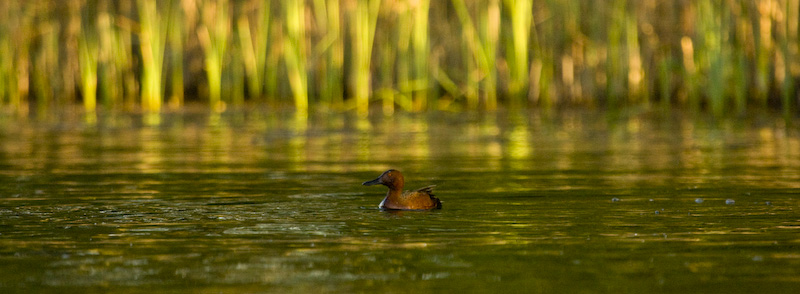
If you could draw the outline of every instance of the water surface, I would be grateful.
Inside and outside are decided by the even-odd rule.
[[[288,113],[253,110],[214,114],[195,112],[166,114],[155,118],[130,114],[102,115],[93,121],[69,116],[47,119],[0,117],[0,292],[171,292],[392,292],[539,292],[543,293],[650,292],[795,292],[800,289],[800,218],[797,213],[800,192],[800,137],[796,128],[768,115],[714,121],[648,113],[613,116],[596,112],[465,114],[400,115],[362,120],[344,114],[316,114],[303,121]],[[390,167],[404,171],[407,189],[435,184],[444,209],[424,212],[388,212],[377,209],[386,188],[360,186]]]

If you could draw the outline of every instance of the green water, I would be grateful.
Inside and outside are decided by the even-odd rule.
[[[0,293],[74,292],[339,293],[487,292],[492,293],[712,293],[794,293],[800,289],[800,137],[798,129],[768,115],[714,121],[648,113],[613,116],[593,112],[401,115],[360,120],[345,114],[313,115],[306,120],[251,109],[218,115],[193,112],[152,117],[133,115],[101,116],[95,120],[67,116],[47,119],[0,118]],[[383,186],[360,186],[390,167],[404,171],[407,189],[436,184],[442,211],[390,213],[376,209],[386,191]]]

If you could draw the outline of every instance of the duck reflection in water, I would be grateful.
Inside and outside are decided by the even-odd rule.
[[[363,183],[366,187],[379,184],[387,186],[389,190],[384,200],[380,203],[379,208],[387,210],[424,210],[441,209],[442,206],[441,201],[432,194],[435,185],[428,186],[412,191],[403,191],[404,183],[404,178],[401,172],[393,169],[386,171],[377,178]]]

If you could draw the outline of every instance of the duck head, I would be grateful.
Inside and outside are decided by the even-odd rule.
[[[404,180],[403,176],[398,170],[390,169],[381,174],[379,177],[373,180],[364,182],[362,185],[369,186],[381,184],[386,186],[392,190],[402,190],[404,184]]]

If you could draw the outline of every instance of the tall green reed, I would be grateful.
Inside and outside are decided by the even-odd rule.
[[[120,83],[116,80],[117,72],[112,61],[112,56],[118,54],[115,49],[114,44],[115,30],[113,24],[115,15],[111,10],[109,6],[111,2],[100,2],[98,5],[97,26],[98,48],[98,95],[99,101],[103,106],[110,107],[120,99],[119,87]]]
[[[726,69],[725,65],[728,61],[728,49],[723,40],[726,36],[726,28],[724,19],[724,12],[720,10],[719,4],[712,0],[696,1],[699,16],[698,20],[698,35],[701,39],[696,43],[701,44],[699,54],[702,70],[706,72],[704,82],[705,96],[711,112],[717,116],[721,116],[725,110],[725,99],[727,84]]]
[[[313,3],[317,34],[319,35],[319,39],[313,49],[313,53],[319,61],[319,64],[315,66],[317,74],[317,82],[315,86],[318,90],[318,100],[321,104],[336,108],[342,108],[344,94],[343,89],[344,42],[342,31],[342,17],[339,6],[340,6],[339,0],[314,0]]]
[[[381,2],[380,0],[356,0],[355,7],[350,13],[351,17],[350,21],[352,38],[351,51],[352,62],[351,69],[352,90],[358,115],[363,117],[368,114],[371,89],[371,70],[372,50],[374,43],[375,33],[378,14]]]
[[[88,112],[95,112],[97,101],[98,73],[98,61],[99,43],[97,34],[96,17],[95,12],[91,10],[85,10],[82,15],[80,35],[79,36],[79,53],[81,89],[84,109]],[[89,6],[96,5],[96,2],[92,3],[90,2]]]
[[[411,49],[412,22],[411,3],[408,1],[396,1],[392,6],[388,5],[384,5],[386,13],[394,13],[396,18],[396,24],[392,30],[394,38],[391,35],[383,36],[384,41],[380,42],[380,52],[382,63],[380,66],[385,85],[382,91],[389,95],[390,99],[383,98],[384,106],[384,113],[391,114],[394,110],[395,103],[407,110],[412,110],[412,89],[411,56],[410,47]],[[393,91],[393,86],[398,91]],[[396,80],[396,86],[392,83]],[[396,77],[392,74],[396,72]]]
[[[140,24],[140,31],[139,38],[142,55],[142,68],[141,89],[142,107],[145,111],[152,112],[158,112],[161,108],[163,97],[163,78],[162,73],[164,62],[166,39],[168,28],[170,12],[175,4],[171,1],[139,0],[138,4]]]
[[[750,7],[753,11],[752,15],[753,29],[754,57],[755,61],[754,80],[751,93],[752,99],[756,105],[762,106],[766,106],[768,102],[770,87],[772,83],[772,62],[773,52],[775,45],[773,30],[772,4],[775,3],[771,0],[756,0],[750,3]]]
[[[532,26],[533,12],[533,0],[504,0],[505,6],[510,17],[511,27],[511,36],[512,42],[506,49],[506,57],[510,73],[510,79],[508,83],[508,93],[511,99],[517,99],[521,96],[526,96],[528,91],[529,75],[530,66],[529,61],[530,48],[529,43]]]
[[[170,89],[171,89],[168,100],[170,108],[178,108],[184,104],[185,97],[184,86],[185,88],[184,69],[184,60],[185,40],[186,32],[184,22],[188,19],[187,14],[194,14],[195,10],[186,8],[194,8],[186,1],[172,0],[176,2],[171,3],[169,13],[167,24],[166,40],[167,44],[166,58],[168,58],[169,70]]]
[[[50,103],[54,98],[56,94],[61,92],[59,88],[59,71],[53,69],[59,68],[59,37],[60,27],[52,15],[57,8],[42,1],[35,6],[35,22],[39,24],[37,27],[37,35],[39,36],[38,46],[33,46],[31,54],[31,79],[32,95],[35,96],[36,109],[39,114],[43,113],[49,109]],[[2,84],[2,74],[0,74],[0,84]],[[2,98],[0,98],[0,106],[2,103]],[[0,97],[4,96],[0,93]]]
[[[392,49],[394,43],[390,36],[384,35],[380,35],[375,38],[377,38],[377,55],[381,57],[377,61],[375,77],[371,80],[376,84],[375,88],[372,92],[373,100],[379,99],[382,104],[382,110],[384,115],[390,115],[395,112],[396,104],[403,105],[408,105],[407,101],[410,101],[409,96],[400,93],[398,89],[399,85],[395,85],[396,79],[399,83],[400,77],[394,73],[404,69],[407,78],[407,68],[404,68],[406,64],[398,61],[398,52]]]
[[[626,77],[628,76],[626,60],[624,58],[626,55],[624,34],[627,30],[629,19],[627,13],[627,0],[612,0],[612,5],[608,28],[608,39],[605,75],[606,77],[606,95],[608,103],[611,107],[619,107],[621,102],[621,97],[624,97],[626,92]]]
[[[481,7],[480,28],[476,27],[473,21],[466,4],[463,0],[452,0],[453,4],[460,20],[465,37],[465,43],[471,55],[469,62],[474,62],[477,66],[477,71],[472,72],[468,72],[469,83],[474,84],[480,81],[484,99],[484,107],[489,110],[495,109],[497,104],[497,76],[495,67],[496,57],[496,44],[498,40],[499,30],[499,1],[489,1],[486,7]],[[468,94],[468,108],[477,109],[478,102],[474,97],[470,97],[475,94]]]
[[[795,103],[800,102],[800,100],[796,91],[796,86],[792,80],[793,73],[792,68],[797,66],[797,53],[792,50],[790,44],[793,40],[796,45],[800,45],[800,38],[798,38],[798,30],[800,30],[798,22],[794,22],[784,21],[784,25],[781,27],[782,33],[780,38],[781,50],[781,59],[779,63],[784,69],[778,74],[781,75],[781,105],[784,117],[790,117],[796,107]],[[783,10],[787,19],[796,19],[800,18],[800,4],[796,1],[788,1],[784,1]]]
[[[227,57],[227,69],[224,71],[222,87],[225,89],[229,89],[228,99],[232,106],[243,106],[245,98],[246,72],[242,55],[238,54],[232,54]],[[235,52],[242,52],[241,48],[244,44],[240,42],[231,42],[231,50]]]
[[[625,32],[626,36],[625,40],[627,65],[627,92],[625,95],[630,104],[638,104],[649,108],[649,93],[647,89],[646,77],[647,73],[644,68],[642,52],[639,36],[637,15],[634,9],[629,15],[625,23]]]
[[[308,57],[306,41],[306,26],[305,7],[302,0],[288,0],[283,3],[285,16],[286,28],[286,38],[284,41],[285,60],[288,73],[288,79],[292,90],[296,112],[304,114],[308,112],[309,99],[308,94],[308,83],[307,60]]]
[[[231,25],[230,20],[229,4],[227,0],[206,0],[197,2],[198,9],[200,10],[200,23],[197,29],[197,33],[199,41],[203,49],[206,78],[207,79],[209,106],[213,109],[218,111],[224,109],[224,103],[222,100],[222,92],[223,68],[228,47],[230,30]]]
[[[541,33],[533,28],[531,40],[533,55],[533,59],[531,63],[530,72],[529,99],[533,104],[537,104],[547,109],[551,108],[555,103],[555,98],[553,81],[555,73],[554,72],[553,50],[547,41],[548,37],[556,31],[553,24],[548,22],[542,25]]]
[[[412,2],[411,9],[411,13],[413,18],[411,42],[413,57],[413,80],[411,84],[413,93],[413,102],[415,110],[423,110],[427,108],[429,103],[429,97],[434,98],[431,92],[430,68],[429,65],[431,61],[429,56],[430,48],[429,21],[431,0],[418,0]],[[435,99],[432,103],[436,103]]]
[[[14,45],[13,47],[12,33],[17,31],[15,26],[19,24],[15,20],[15,16],[19,15],[17,10],[19,7],[17,2],[13,1],[4,1],[0,3],[0,17],[9,21],[0,22],[0,49],[3,53],[0,56],[0,104],[8,104],[14,106],[14,101],[18,98],[13,98],[18,94],[16,90],[16,78],[14,62],[14,56],[16,52]]]
[[[429,24],[430,0],[415,1],[405,0],[395,2],[397,22],[395,27],[396,37],[390,44],[386,44],[386,49],[383,54],[385,60],[387,55],[396,55],[396,60],[392,59],[396,64],[396,84],[398,99],[394,102],[406,111],[420,111],[429,108],[433,102],[429,103],[429,93],[431,89],[430,72],[429,64],[430,60]],[[384,70],[390,70],[383,66]]]
[[[237,22],[237,29],[239,36],[240,47],[245,69],[249,96],[254,99],[262,99],[265,94],[266,76],[265,72],[268,70],[267,58],[270,42],[271,6],[270,2],[256,1],[249,1],[248,4],[250,6],[247,13],[242,13]],[[251,22],[249,15],[254,14],[255,20]]]

